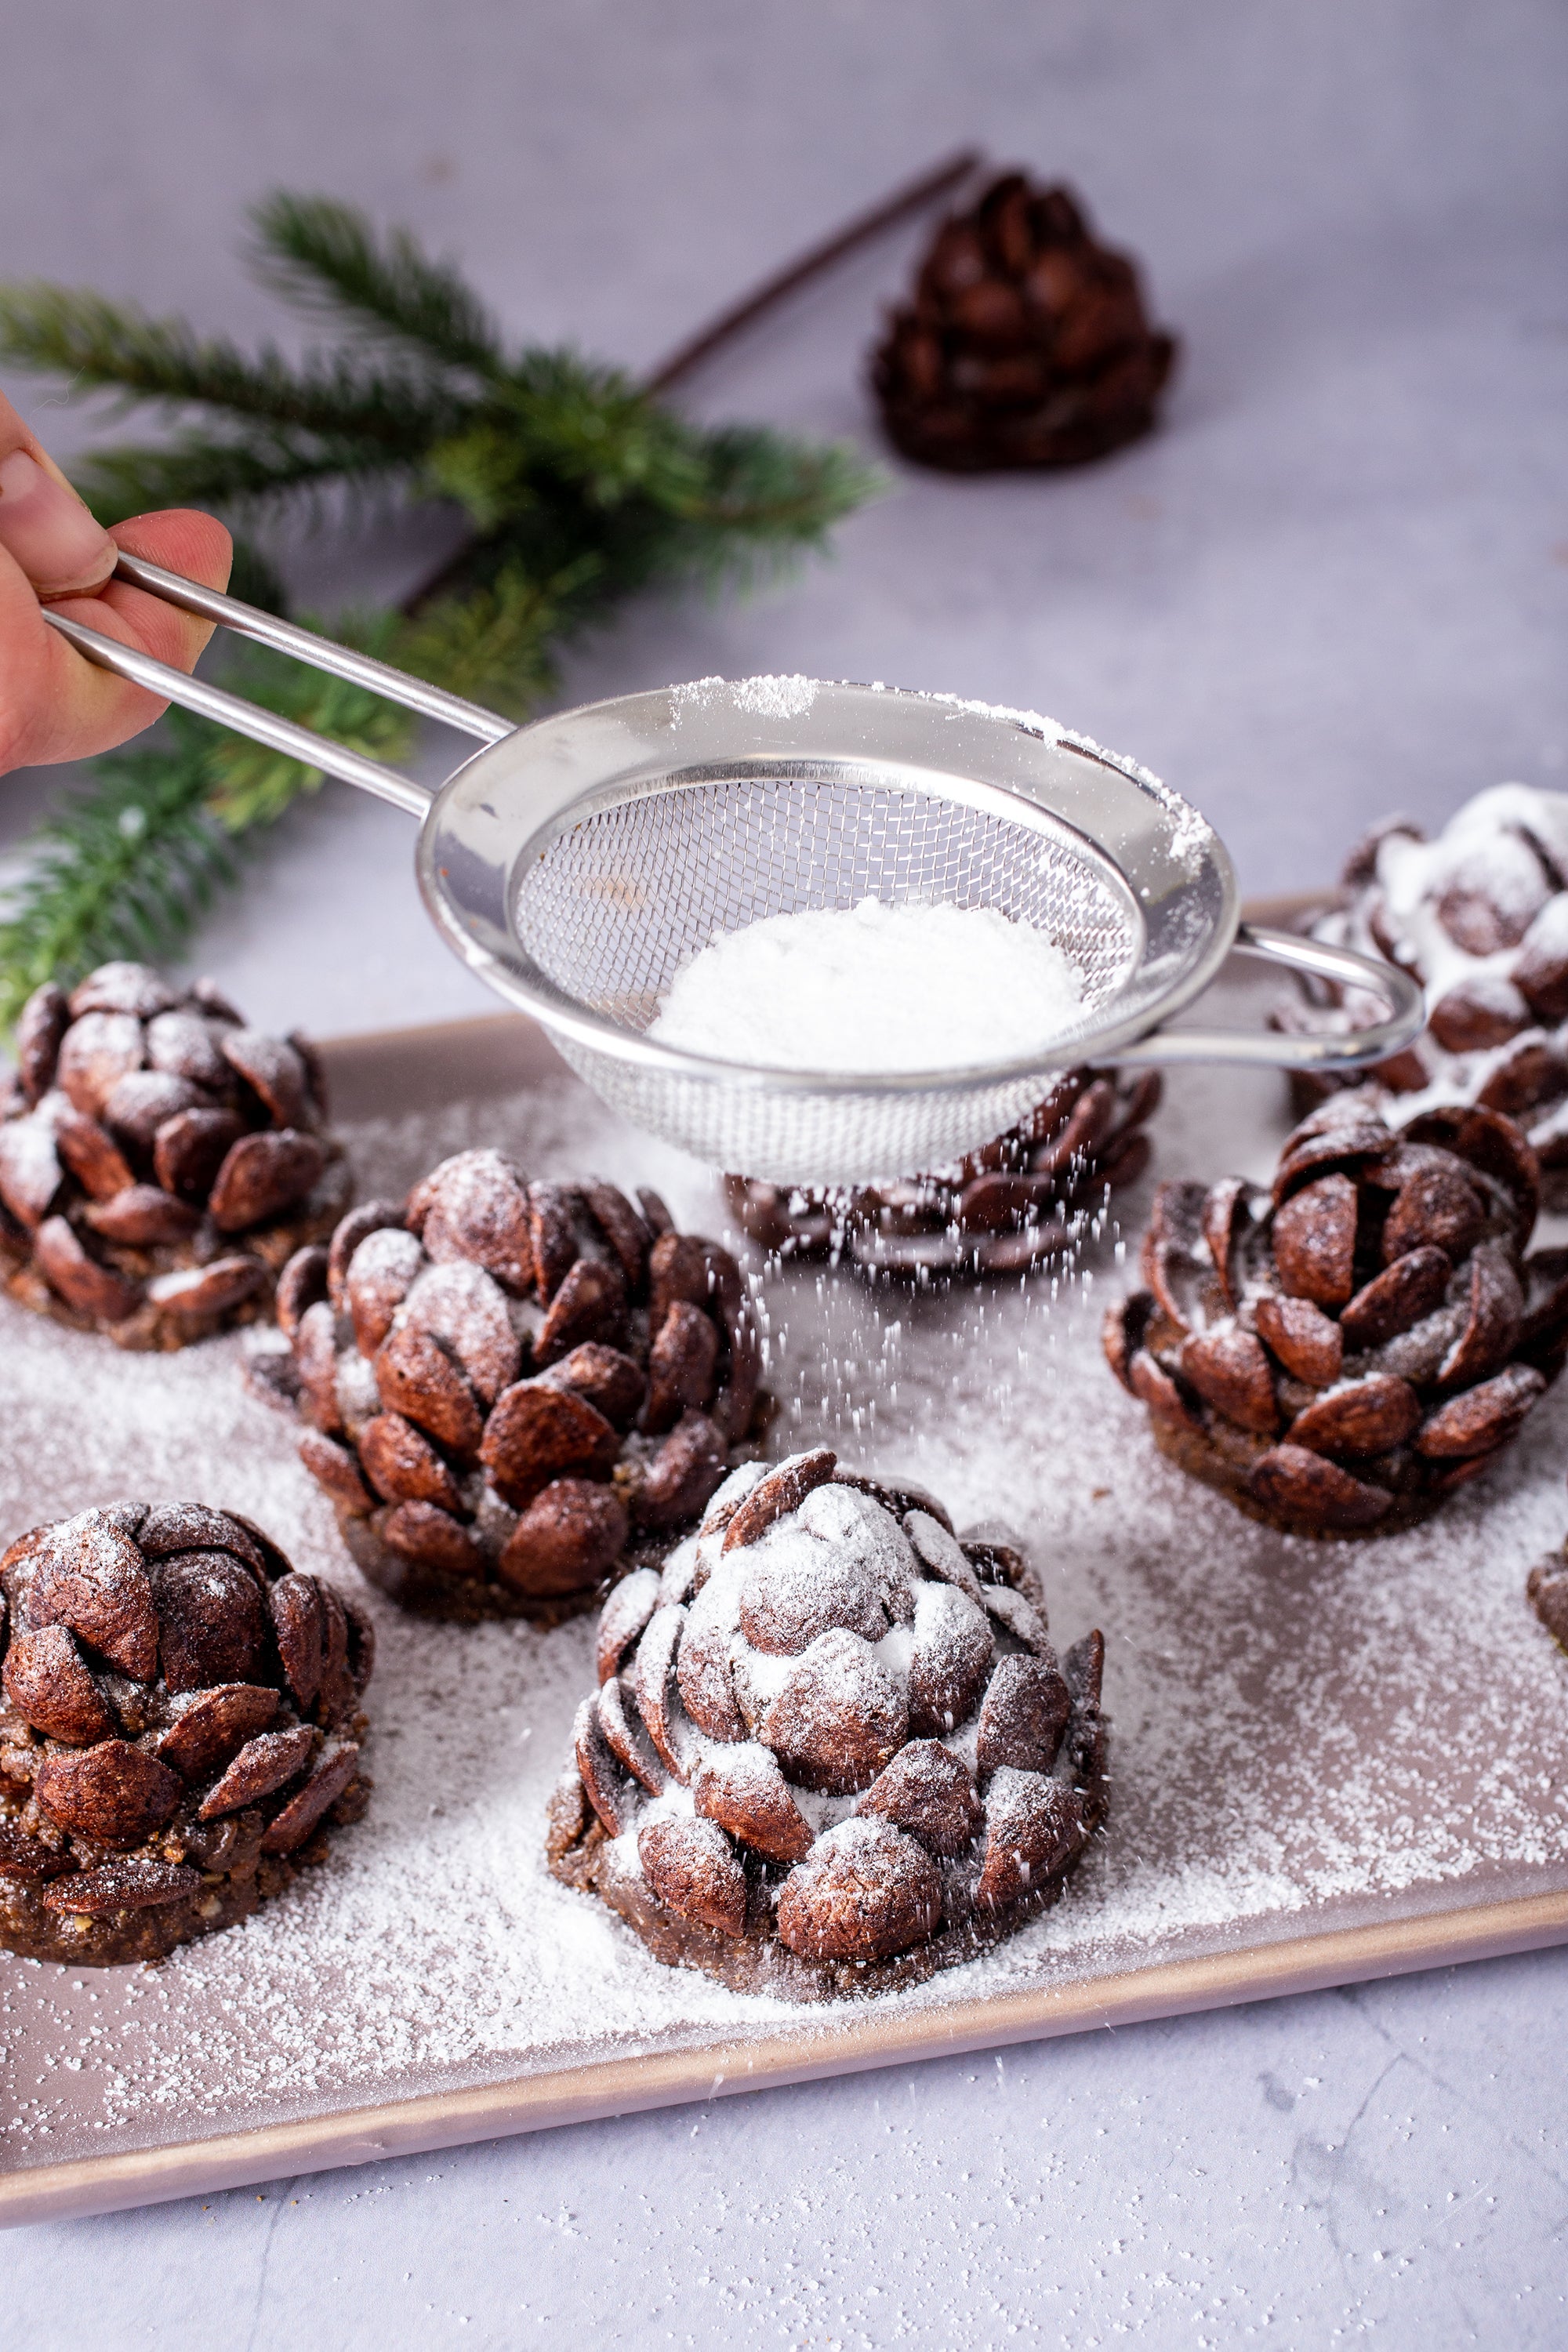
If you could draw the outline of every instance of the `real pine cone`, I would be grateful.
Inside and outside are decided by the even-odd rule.
[[[845,1255],[868,1274],[924,1282],[962,1273],[1016,1273],[1045,1262],[1069,1247],[1108,1192],[1136,1181],[1150,1162],[1151,1144],[1143,1127],[1161,1099],[1161,1078],[1153,1070],[1130,1076],[1083,1068],[1065,1076],[1031,1116],[943,1176],[925,1176],[900,1184],[826,1192],[798,1191],[734,1175],[724,1179],[728,1205],[743,1230],[766,1249],[786,1258]]]
[[[1057,1661],[1038,1591],[1016,1549],[1002,1540],[957,1540],[942,1507],[919,1489],[890,1487],[844,1471],[826,1449],[738,1469],[715,1494],[700,1530],[670,1553],[661,1575],[645,1568],[616,1587],[600,1617],[597,1689],[577,1711],[574,1758],[552,1801],[547,1852],[555,1875],[608,1903],[661,1960],[700,1969],[740,1989],[816,1999],[915,1982],[994,1943],[1057,1896],[1104,1812],[1106,1727],[1099,1707],[1104,1643],[1094,1632]]]
[[[98,968],[68,994],[48,982],[30,996],[16,1024],[18,1064],[0,1125],[0,1257],[11,1296],[76,1328],[104,1331],[124,1348],[170,1349],[268,1312],[279,1269],[300,1244],[331,1230],[353,1194],[347,1162],[326,1126],[325,1089],[315,1052],[300,1035],[283,1041],[251,1029],[208,982],[183,991],[143,965],[118,961]]]
[[[1507,784],[1474,795],[1431,843],[1402,818],[1377,828],[1352,855],[1341,881],[1346,902],[1312,921],[1312,935],[1397,962],[1423,982],[1427,992],[1427,1027],[1409,1047],[1371,1070],[1334,1076],[1293,1073],[1292,1100],[1300,1116],[1341,1088],[1360,1090],[1392,1124],[1436,1102],[1473,1104],[1510,1115],[1524,1129],[1542,1163],[1546,1206],[1568,1210],[1568,795]],[[1273,1015],[1276,1027],[1292,1034],[1353,1034],[1383,1015],[1373,999],[1314,979]]]
[[[358,1769],[365,1724],[358,1703],[374,1664],[373,1629],[357,1606],[323,1580],[294,1571],[279,1549],[247,1518],[196,1504],[117,1503],[30,1530],[0,1558],[0,1945],[23,1955],[97,1965],[151,1959],[244,1917],[326,1851],[327,1831],[362,1816],[372,1787]]]
[[[1143,1247],[1144,1288],[1106,1317],[1105,1352],[1121,1384],[1147,1406],[1160,1449],[1255,1517],[1290,1532],[1319,1537],[1387,1533],[1422,1520],[1509,1444],[1568,1354],[1568,1251],[1524,1252],[1538,1213],[1539,1170],[1533,1150],[1514,1123],[1489,1109],[1432,1110],[1395,1134],[1352,1097],[1336,1097],[1288,1138],[1270,1194],[1240,1181],[1162,1185]]]
[[[302,1249],[283,1271],[277,1310],[293,1356],[285,1372],[309,1427],[300,1456],[332,1498],[345,1541],[363,1572],[405,1607],[462,1620],[517,1614],[553,1622],[590,1606],[631,1545],[662,1546],[700,1515],[757,1414],[759,1352],[749,1297],[733,1257],[712,1241],[677,1233],[658,1195],[643,1191],[640,1211],[612,1185],[530,1182],[497,1151],[477,1149],[443,1161],[402,1204],[368,1202],[342,1220],[328,1246]]]
[[[945,221],[919,270],[911,306],[894,310],[872,362],[872,383],[889,437],[902,454],[918,463],[953,471],[1072,466],[1101,456],[1147,433],[1176,356],[1175,340],[1149,324],[1132,260],[1096,242],[1079,199],[1063,185],[1036,190],[1024,174],[1013,172],[995,180],[972,209]]]

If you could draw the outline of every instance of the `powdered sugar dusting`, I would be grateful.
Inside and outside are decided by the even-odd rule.
[[[969,714],[1010,722],[1044,740],[1068,740],[1058,722],[1032,709],[994,704],[941,692],[921,693],[920,699],[946,707],[953,715]]]
[[[678,728],[687,709],[708,709],[722,702],[744,715],[788,719],[803,716],[814,707],[819,682],[803,675],[777,676],[762,675],[732,682],[715,676],[671,688],[672,721]]]
[[[1365,1544],[1322,1547],[1270,1535],[1168,1465],[1098,1359],[1098,1312],[1124,1277],[1107,1231],[1073,1279],[926,1297],[880,1292],[807,1268],[767,1287],[768,1378],[783,1402],[774,1453],[822,1439],[851,1464],[915,1475],[966,1522],[1004,1517],[1027,1532],[1062,1647],[1094,1622],[1106,1630],[1113,1780],[1110,1824],[1056,1907],[987,1957],[886,2003],[941,2010],[983,1993],[1049,1986],[1161,1958],[1568,1885],[1568,1668],[1523,1607],[1524,1569],[1563,1535],[1568,1389],[1546,1399],[1504,1465],[1461,1493],[1432,1528]],[[366,1822],[335,1838],[331,1860],[245,1926],[143,1972],[0,1964],[0,2026],[13,2091],[4,2131],[14,2161],[26,2166],[655,2050],[725,2049],[825,2018],[659,1966],[602,1906],[551,1882],[542,1857],[544,1801],[566,1757],[573,1710],[594,1682],[591,1626],[427,1628],[370,1594],[382,1654],[369,1696],[375,1798]],[[242,1390],[239,1339],[169,1358],[131,1359],[5,1307],[4,1530],[119,1493],[202,1496],[257,1516],[302,1566],[357,1585],[321,1498],[295,1460],[291,1426]],[[488,1142],[537,1174],[595,1173],[657,1183],[683,1222],[718,1230],[716,1196],[702,1174],[624,1131],[566,1079],[488,1109],[472,1105],[353,1132],[365,1193],[395,1192],[452,1150]],[[1164,1173],[1264,1172],[1283,1126],[1276,1080],[1234,1075],[1185,1076],[1155,1133]]]
[[[1424,984],[1429,1018],[1452,990],[1497,1011],[1507,1025],[1502,1044],[1447,1051],[1429,1029],[1418,1045],[1430,1081],[1422,1088],[1384,1095],[1385,1115],[1400,1126],[1456,1099],[1488,1099],[1488,1086],[1499,1070],[1534,1049],[1551,1058],[1562,1051],[1562,1028],[1544,1021],[1537,1027],[1512,976],[1523,959],[1559,961],[1568,957],[1568,890],[1556,888],[1537,851],[1543,851],[1558,876],[1568,869],[1568,794],[1505,782],[1472,794],[1433,840],[1415,837],[1395,819],[1375,845],[1373,885],[1314,923],[1314,935],[1377,958],[1393,951]],[[1562,1113],[1546,1110],[1547,1096],[1521,1116],[1538,1148],[1560,1131]],[[1345,1015],[1354,1026],[1383,1016],[1377,999],[1352,989],[1345,996]],[[1487,923],[1475,932],[1464,919],[1465,901],[1484,901]],[[1495,946],[1494,916],[1516,944]]]
[[[801,675],[784,676],[759,676],[738,682],[734,689],[735,708],[750,715],[796,719],[810,710],[816,698],[817,681]]]
[[[1173,860],[1194,873],[1214,836],[1207,820],[1181,795],[1137,761],[1107,750],[1089,736],[1075,730],[1065,730],[1061,741],[1120,770],[1149,792],[1173,819],[1173,830],[1168,848]]]

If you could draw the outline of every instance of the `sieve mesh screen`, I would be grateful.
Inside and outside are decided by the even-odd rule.
[[[520,877],[512,920],[521,945],[559,989],[583,1005],[636,1030],[646,1030],[674,972],[714,937],[781,912],[849,908],[868,896],[890,904],[921,900],[994,909],[1048,933],[1079,971],[1088,1012],[1111,997],[1137,955],[1136,926],[1128,908],[1067,830],[1040,827],[931,793],[838,772],[827,776],[794,774],[716,778],[643,794],[594,813],[565,832]]]

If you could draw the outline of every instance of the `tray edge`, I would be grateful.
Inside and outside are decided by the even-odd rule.
[[[1100,2028],[1110,2028],[1568,1943],[1568,1889],[1500,1903],[1172,1962],[1082,1982],[981,2000],[944,2011],[889,2018],[877,2011],[735,2051],[736,2074],[726,2071],[723,2048],[638,2055],[462,2092],[442,2093],[162,2147],[29,2168],[0,2177],[0,2228],[93,2215],[708,2098]]]

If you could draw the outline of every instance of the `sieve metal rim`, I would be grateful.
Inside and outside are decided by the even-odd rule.
[[[472,758],[442,787],[420,837],[416,871],[428,911],[454,949],[499,994],[580,1046],[665,1076],[746,1092],[839,1098],[943,1095],[1034,1078],[1090,1056],[1126,1058],[1126,1050],[1181,1011],[1210,983],[1236,938],[1240,901],[1229,856],[1206,819],[1136,763],[1027,714],[994,711],[953,698],[840,681],[799,681],[813,695],[807,709],[779,715],[754,708],[754,681],[702,680],[692,686],[611,698],[536,722]],[[1127,979],[1110,1002],[1122,1002],[1150,965],[1151,913],[1159,915],[1159,961],[1174,963],[1159,988],[1120,1019],[1090,1018],[1024,1056],[920,1072],[778,1070],[699,1055],[668,1045],[583,1003],[557,986],[521,946],[511,919],[522,868],[587,816],[702,779],[784,774],[790,766],[865,772],[929,797],[959,800],[1070,845],[1121,901],[1138,933]],[[450,856],[489,831],[488,856],[509,821],[517,827],[502,893],[489,921],[458,902]],[[1051,761],[1080,764],[1085,796],[1135,804],[1155,849],[1135,853],[1140,828],[1121,811],[1123,836],[1135,849],[1131,863],[1064,808]],[[956,718],[967,763],[958,766],[942,738]],[[533,798],[532,826],[522,832],[515,811],[524,795]],[[975,773],[978,745],[986,746],[992,774]]]

